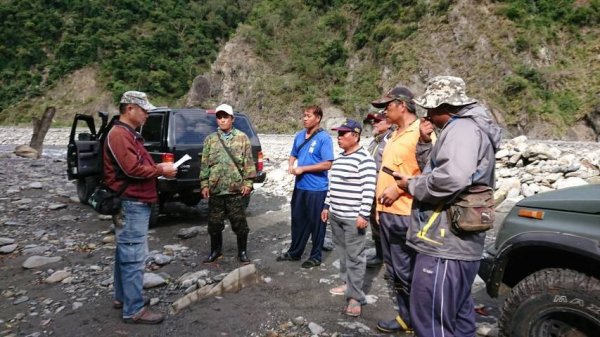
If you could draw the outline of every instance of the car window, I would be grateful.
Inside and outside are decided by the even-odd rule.
[[[217,127],[216,121],[213,116],[207,115],[204,112],[200,113],[192,111],[183,111],[185,112],[180,112],[175,115],[173,123],[173,139],[175,140],[175,144],[202,144],[206,136],[215,131]]]
[[[216,131],[218,127],[215,116],[214,114],[208,114],[191,111],[183,111],[177,113],[174,118],[174,134],[173,132],[175,144],[202,144],[206,136]],[[251,138],[254,134],[247,118],[243,116],[236,116],[234,123],[234,127],[244,132]]]
[[[250,139],[254,136],[254,132],[251,128],[251,126],[249,120],[244,116],[236,116],[236,118],[234,121],[234,127],[239,130],[243,131]]]
[[[152,114],[148,116],[148,117],[145,123],[141,129],[141,133],[143,138],[146,143],[161,143],[161,134],[163,119],[164,114]]]

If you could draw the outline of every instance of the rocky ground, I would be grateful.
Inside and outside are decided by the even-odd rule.
[[[52,129],[48,136],[43,157],[37,160],[17,157],[11,152],[15,145],[29,142],[30,129],[2,128],[0,138],[0,230],[0,336],[81,336],[88,335],[133,336],[379,336],[374,327],[378,319],[394,317],[393,304],[381,269],[367,271],[365,288],[370,300],[359,319],[342,315],[343,299],[329,295],[328,289],[338,284],[336,252],[325,252],[323,265],[309,270],[300,268],[300,262],[275,262],[275,257],[289,245],[289,199],[294,180],[285,173],[292,136],[261,136],[268,181],[256,189],[248,209],[248,219],[251,230],[249,252],[256,270],[256,281],[237,292],[226,292],[203,299],[174,314],[172,304],[187,294],[223,283],[226,275],[237,268],[235,237],[228,227],[225,232],[225,257],[213,265],[203,265],[201,261],[208,251],[205,203],[193,208],[177,204],[168,205],[166,214],[160,217],[160,225],[150,230],[148,269],[145,276],[146,292],[155,310],[170,313],[166,321],[158,326],[134,326],[120,322],[120,312],[111,307],[112,271],[114,244],[110,229],[112,221],[78,202],[74,184],[66,179],[65,144],[65,129]],[[560,188],[564,179],[574,184],[593,182],[598,175],[599,146],[594,142],[582,146],[545,144],[546,148],[536,149],[531,142],[517,140],[506,144],[499,156],[499,201],[514,202],[526,194],[549,188]],[[478,305],[479,334],[493,336],[499,301],[490,300],[479,282],[474,285],[474,296]],[[555,171],[551,177],[547,170]]]

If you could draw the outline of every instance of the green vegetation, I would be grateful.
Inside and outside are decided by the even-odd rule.
[[[348,117],[359,118],[369,108],[366,103],[378,96],[384,90],[378,80],[382,64],[397,63],[400,58],[391,50],[394,43],[408,38],[414,34],[422,17],[428,12],[443,14],[448,10],[450,2],[446,0],[429,2],[422,0],[383,0],[379,1],[361,0],[315,0],[311,1],[293,0],[264,0],[254,7],[245,27],[241,32],[246,40],[255,46],[255,50],[272,68],[273,74],[265,75],[261,82],[264,88],[274,100],[270,103],[276,108],[294,102],[301,104],[317,102],[323,98],[342,109]],[[298,115],[287,116],[290,121]]]
[[[419,92],[428,78],[440,74],[453,74],[465,78],[470,94],[501,113],[509,126],[524,122],[541,120],[562,131],[599,106],[600,70],[598,58],[600,35],[600,0],[498,0],[468,3],[445,0],[304,0],[197,1],[169,0],[157,2],[148,0],[98,1],[92,3],[83,0],[15,2],[0,1],[0,119],[6,122],[7,107],[18,105],[24,109],[32,97],[42,96],[60,79],[80,68],[92,66],[99,70],[101,84],[116,97],[124,90],[133,88],[149,92],[156,103],[176,104],[187,91],[194,77],[208,71],[220,48],[236,29],[241,42],[248,43],[264,67],[240,86],[240,108],[250,113],[261,132],[289,132],[297,129],[301,106],[317,103],[340,108],[347,117],[360,118],[371,107],[367,103],[397,83],[410,86]],[[275,112],[279,118],[262,118]],[[11,122],[27,120],[12,117]]]
[[[170,101],[180,97],[186,93],[194,77],[207,70],[216,56],[221,42],[226,41],[230,35],[245,18],[252,5],[252,1],[233,2],[216,0],[201,1],[101,0],[89,2],[84,0],[52,1],[0,1],[0,8],[0,121],[7,119],[1,112],[7,107],[17,102],[41,95],[59,79],[73,71],[88,65],[98,64],[106,86],[116,97],[125,90],[132,89],[144,90],[163,101]]]

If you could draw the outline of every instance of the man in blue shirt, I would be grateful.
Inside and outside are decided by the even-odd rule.
[[[288,172],[296,176],[295,185],[291,201],[291,232],[292,241],[289,250],[277,258],[277,261],[295,261],[300,260],[310,235],[312,239],[312,247],[309,258],[302,264],[302,268],[312,268],[321,264],[322,256],[322,248],[325,236],[326,224],[320,219],[328,189],[328,180],[327,171],[331,168],[334,157],[332,140],[328,133],[323,131],[320,126],[323,114],[322,109],[318,106],[309,106],[304,110],[303,123],[306,128],[296,134],[290,155]]]

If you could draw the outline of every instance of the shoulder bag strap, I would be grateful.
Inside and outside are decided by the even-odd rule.
[[[120,171],[124,173],[124,172],[116,162],[115,157],[110,148],[110,146],[108,146],[108,150],[111,156],[113,166],[117,172]],[[117,192],[116,196],[119,197],[125,190],[129,184],[129,180],[125,179],[123,179],[124,182]],[[106,186],[103,181],[103,183],[102,184]],[[102,144],[103,146],[104,148],[104,144]],[[107,137],[105,138],[108,138],[108,134]],[[107,139],[104,140],[107,141]]]
[[[316,131],[307,139],[298,147],[297,152],[299,153],[302,148],[311,140],[314,136],[324,130],[321,128],[320,128]]]
[[[244,179],[244,177],[242,169],[239,167],[237,162],[236,162],[229,149],[225,144],[221,137],[217,133],[217,136],[221,144],[232,161],[236,167],[243,181]]]

